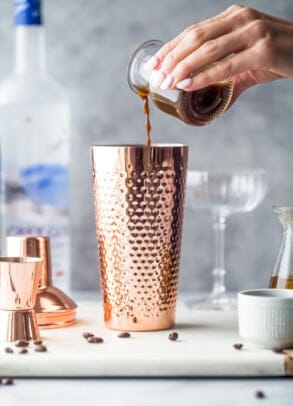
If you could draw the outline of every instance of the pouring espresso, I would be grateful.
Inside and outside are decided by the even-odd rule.
[[[144,110],[146,117],[147,145],[151,145],[151,138],[150,134],[151,128],[149,114],[148,96],[150,96],[153,102],[160,110],[177,118],[190,125],[197,126],[202,126],[210,123],[223,114],[228,107],[232,97],[233,89],[232,80],[230,79],[215,84],[199,90],[187,92],[183,90],[163,90],[151,87],[150,80],[151,73],[146,67],[147,61],[165,44],[161,41],[157,40],[151,40],[144,43],[135,51],[130,60],[128,67],[128,82],[131,89],[143,99],[144,103]]]

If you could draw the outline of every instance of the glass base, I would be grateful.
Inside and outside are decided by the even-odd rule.
[[[217,295],[211,294],[207,297],[202,299],[200,298],[191,299],[186,301],[186,305],[188,308],[202,310],[218,310],[222,311],[233,310],[233,311],[237,310],[237,299],[235,295],[231,294],[227,294]]]

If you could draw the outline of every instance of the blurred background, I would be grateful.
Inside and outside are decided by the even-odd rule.
[[[126,71],[129,58],[138,45],[148,39],[169,40],[189,25],[219,13],[233,3],[225,0],[150,0],[146,1],[130,0],[111,1],[103,0],[43,0],[45,25],[47,32],[48,64],[50,73],[66,88],[72,104],[72,166],[71,189],[72,239],[72,285],[74,289],[97,289],[98,267],[89,157],[89,145],[104,143],[145,143],[145,125],[141,101],[129,89],[126,79]],[[155,109],[151,109],[154,142],[178,142],[190,145],[189,167],[193,169],[244,168],[264,168],[268,173],[269,189],[264,202],[253,212],[229,217],[226,236],[227,286],[230,290],[259,287],[267,287],[278,251],[281,234],[281,227],[272,212],[272,204],[293,205],[293,80],[283,80],[249,89],[221,119],[205,127],[189,127],[178,120]],[[185,213],[180,282],[180,291],[207,291],[211,289],[211,273],[214,258],[211,215],[194,211],[187,207]],[[4,78],[13,67],[13,33],[12,0],[0,0],[0,79]],[[242,3],[265,12],[289,19],[293,18],[293,0],[242,1]]]

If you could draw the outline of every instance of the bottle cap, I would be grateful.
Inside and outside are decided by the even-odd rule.
[[[42,25],[41,4],[41,0],[14,0],[14,19],[15,25]]]
[[[65,327],[74,324],[76,319],[76,311],[77,305],[71,298],[62,291],[52,285],[51,257],[50,246],[50,238],[46,236],[32,236],[22,235],[20,236],[10,236],[6,238],[8,256],[31,257],[38,257],[43,260],[43,264],[41,270],[37,295],[35,309],[38,324],[40,328],[52,328]]]

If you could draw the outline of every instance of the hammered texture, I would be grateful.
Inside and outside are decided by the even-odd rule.
[[[134,330],[142,330],[167,328],[174,323],[180,256],[186,169],[186,160],[182,154],[164,154],[164,149],[160,148],[160,154],[153,153],[154,147],[130,151],[128,146],[128,151],[117,159],[118,165],[113,165],[114,170],[105,170],[99,156],[93,155],[94,196],[95,200],[97,232],[100,262],[102,292],[104,301],[105,321],[111,328]],[[113,151],[113,160],[117,158],[116,151]]]

